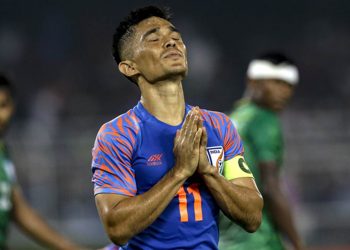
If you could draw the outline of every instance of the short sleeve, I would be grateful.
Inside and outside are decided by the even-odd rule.
[[[13,163],[10,159],[6,159],[4,162],[4,168],[7,175],[10,180],[10,181],[12,184],[12,185],[17,183],[17,178],[14,164]]]
[[[280,125],[277,119],[272,118],[268,119],[264,118],[265,119],[258,119],[256,125],[251,127],[251,139],[253,143],[254,149],[256,153],[257,161],[261,162],[262,161],[274,161],[278,162],[281,160],[283,144],[281,130]]]
[[[223,160],[227,161],[238,155],[243,155],[244,151],[243,145],[240,137],[232,121],[225,115],[224,118],[224,145],[225,159]]]
[[[132,157],[135,140],[131,132],[127,128],[115,129],[112,124],[105,124],[100,130],[96,138],[92,153],[92,168],[93,176],[92,181],[94,184],[94,194],[96,195],[100,193],[112,193],[129,196],[134,196],[136,193],[136,188],[135,175],[132,166]]]

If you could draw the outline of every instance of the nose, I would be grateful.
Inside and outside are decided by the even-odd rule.
[[[176,46],[176,42],[172,39],[168,39],[168,41],[166,41],[165,46],[167,48],[171,48]]]

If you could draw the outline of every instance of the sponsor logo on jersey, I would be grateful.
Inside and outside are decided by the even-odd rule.
[[[220,174],[222,174],[223,170],[224,160],[224,151],[222,146],[216,146],[212,147],[207,147],[207,156],[209,161],[212,166],[216,167]]]
[[[149,157],[147,161],[147,166],[157,166],[162,165],[162,158],[163,154],[161,153],[159,154],[154,154]]]

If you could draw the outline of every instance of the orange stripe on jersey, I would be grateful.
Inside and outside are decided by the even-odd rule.
[[[129,142],[128,142],[125,140],[121,138],[116,138],[116,141],[122,145],[126,146],[124,147],[130,151],[128,152],[127,152],[121,147],[117,148],[123,153],[130,158],[131,158],[132,152],[132,147]],[[116,146],[112,145],[110,145],[114,148]],[[118,151],[116,148],[115,151]],[[125,145],[126,144],[128,145]]]
[[[100,164],[99,166],[100,172],[101,170],[109,172],[111,171],[109,167],[108,166],[104,164]]]
[[[222,115],[219,115],[219,117],[221,121],[222,125],[226,124],[225,123],[225,122]]]
[[[130,119],[131,119],[133,123],[133,127],[136,131],[136,133],[138,133],[140,129],[138,124],[140,121],[140,120],[136,115],[136,114],[131,112],[130,110],[127,114],[128,114]]]
[[[119,132],[124,132],[123,125],[122,117],[121,119],[120,116],[118,120],[117,118],[117,128],[121,131]]]
[[[214,118],[213,121],[215,125],[214,127],[218,130],[220,136],[222,139],[222,131],[218,120],[216,119],[218,118]]]
[[[210,120],[209,116],[207,111],[203,110],[201,110],[202,115],[205,121],[206,121],[210,123],[211,123]]]
[[[233,136],[231,131],[232,125],[232,123],[229,123],[228,128],[227,127],[224,140],[224,144],[226,148],[227,147],[226,145],[228,141],[229,141],[233,142],[229,139]]]
[[[125,121],[130,127],[134,127],[134,124],[130,121],[128,116],[125,117]]]
[[[129,141],[123,138],[118,134],[117,134],[110,132],[105,132],[103,137],[100,140],[102,141],[114,150],[116,150],[115,145],[114,145],[109,141],[103,138],[107,135],[111,135],[114,137],[111,139],[114,139],[124,146],[125,147],[131,152],[132,152],[132,146],[129,142]]]
[[[99,181],[95,183],[102,182],[100,186],[101,187],[107,187],[116,188],[112,186],[112,183],[116,183],[116,181],[122,183],[126,180],[129,184],[132,184],[128,187],[133,186],[133,184],[134,184],[132,179],[129,178],[131,177],[125,177],[125,180],[120,178],[119,176],[114,174],[109,171],[106,171],[111,174],[110,176],[106,174],[104,176],[103,172],[100,171],[102,174],[99,175],[102,177],[98,178]],[[136,192],[136,189],[132,188],[131,189],[132,192]],[[129,192],[126,188],[125,190],[128,192]],[[97,178],[97,175],[96,177],[94,173],[95,178]],[[120,189],[120,188],[118,189],[123,190],[125,189]]]
[[[98,191],[105,188],[108,188],[110,190],[114,190],[118,192],[119,193],[129,196],[133,196],[136,194],[134,193],[133,193],[125,189],[116,188],[111,186],[105,185],[107,186],[100,186],[95,189],[95,193],[96,193],[100,192]]]
[[[100,150],[105,153],[108,154],[112,154],[111,150],[110,149],[110,148],[105,146],[106,144],[108,145],[109,143],[105,140],[101,138],[99,145],[100,145],[99,150]]]
[[[232,146],[234,143],[234,141],[229,141],[225,143],[224,146],[224,151],[227,151],[231,146],[232,148]]]
[[[129,183],[133,181],[130,177],[130,174],[133,178],[135,176],[132,170],[131,170],[129,165],[127,165],[121,161],[118,163],[124,166],[124,168],[122,168],[118,166],[117,165],[115,166],[119,168],[118,169],[123,175],[127,180],[128,183],[129,181]],[[123,159],[122,158],[119,152],[117,151],[116,153],[119,158],[119,159]]]
[[[134,145],[136,140],[135,139],[135,138],[130,129],[129,128],[127,129],[129,137],[131,140],[132,145]]]

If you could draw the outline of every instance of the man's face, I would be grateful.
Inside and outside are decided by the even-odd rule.
[[[14,110],[14,105],[13,100],[11,96],[8,92],[7,90],[1,89],[0,90],[0,135],[4,135],[3,134],[8,126]]]
[[[156,17],[152,17],[144,20],[135,26],[135,33],[132,44],[134,52],[132,60],[136,65],[137,69],[144,78],[149,82],[153,82],[168,79],[172,77],[180,77],[181,79],[186,75],[188,70],[187,61],[187,55],[186,48],[183,42],[180,34],[171,23],[161,18]]]
[[[256,84],[260,88],[261,92],[261,100],[264,105],[271,109],[275,111],[279,111],[283,110],[291,98],[294,92],[294,87],[286,82],[281,80],[271,79],[267,79],[265,80],[258,80]]]

